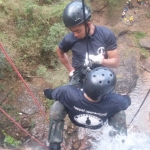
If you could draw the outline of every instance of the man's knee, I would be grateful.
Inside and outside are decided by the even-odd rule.
[[[64,123],[64,119],[67,113],[67,111],[65,107],[61,102],[57,101],[51,106],[50,111],[50,118],[49,133],[48,141],[51,143],[61,143],[63,140],[63,133]]]
[[[60,120],[64,120],[65,117],[67,113],[67,111],[65,107],[61,102],[57,101],[51,106],[50,111],[50,119],[53,119],[59,121]]]

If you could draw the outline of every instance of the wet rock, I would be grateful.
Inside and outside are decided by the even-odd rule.
[[[124,35],[128,33],[130,31],[128,30],[124,30],[120,32],[119,32],[117,36],[118,39],[119,37]]]
[[[79,149],[80,144],[81,146],[81,141],[79,140],[80,141],[76,141],[73,145],[74,150],[75,149]]]
[[[86,138],[81,141],[81,146],[80,144],[79,150],[88,150],[93,146],[90,141]]]
[[[140,68],[141,67],[145,70],[149,72],[150,72],[150,57],[147,59],[143,59],[141,62]]]
[[[139,41],[140,42],[140,46],[147,49],[150,49],[150,38],[144,38]]]
[[[37,85],[33,85],[30,83],[28,83],[28,86],[33,93],[31,94],[34,94],[34,100],[33,98],[29,92],[25,89],[24,85],[20,86],[20,89],[18,89],[17,102],[18,107],[19,105],[20,112],[22,112],[24,114],[29,115],[33,115],[39,112],[40,112],[39,106],[37,105],[41,105],[40,106],[43,111],[45,111],[45,106],[44,108],[43,103],[40,102],[41,98],[40,96],[42,96],[38,93],[40,89],[40,87],[37,87],[41,85],[35,86]],[[42,93],[41,90],[40,92]]]
[[[25,117],[21,119],[21,126],[24,128],[30,128],[31,126],[31,118]]]

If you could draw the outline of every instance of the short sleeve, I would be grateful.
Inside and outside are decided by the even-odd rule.
[[[111,31],[110,31],[108,36],[106,40],[107,45],[106,48],[107,51],[116,49],[117,47],[117,39],[113,32]]]
[[[66,53],[67,52],[72,49],[73,45],[80,39],[75,38],[73,34],[74,33],[68,33],[70,34],[65,35],[61,42],[58,44],[60,45],[58,45],[61,50]]]
[[[121,110],[126,110],[131,104],[131,100],[129,96],[127,95],[118,95],[117,100],[118,98],[118,108]]]
[[[59,48],[64,52],[68,52],[71,48],[69,41],[66,40],[66,38],[65,36],[59,44]]]

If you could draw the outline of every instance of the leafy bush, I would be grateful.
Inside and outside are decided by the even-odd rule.
[[[45,99],[44,104],[47,110],[49,110],[52,105],[53,105],[55,101],[53,100],[47,99],[46,97],[46,101]]]
[[[9,65],[5,58],[5,57],[0,51],[0,78],[1,80],[4,76],[5,77],[6,74],[11,70]]]
[[[139,31],[138,31],[134,33],[134,35],[136,39],[140,39],[146,37],[147,34],[143,32]]]
[[[64,1],[58,0],[39,0],[41,1],[34,0],[30,0],[18,1],[14,2],[14,0],[1,0],[0,10],[2,15],[0,19],[1,28],[0,31],[0,37],[2,42],[7,43],[10,48],[11,44],[11,50],[14,55],[16,53],[15,57],[16,59],[14,60],[17,67],[21,72],[26,72],[30,74],[31,71],[29,69],[33,66],[33,62],[36,68],[39,64],[39,62],[44,63],[45,59],[42,55],[54,55],[52,50],[54,50],[59,41],[65,33],[65,28],[62,22],[62,14],[64,7],[68,4],[69,0]],[[46,60],[48,61],[53,63],[53,60]],[[53,58],[48,58],[51,59]]]
[[[5,134],[4,145],[8,145],[12,146],[17,147],[21,144],[21,141],[16,140],[12,137],[8,135],[3,131],[4,136]]]
[[[150,12],[148,12],[144,15],[148,18],[150,18]]]
[[[141,47],[140,52],[141,58],[146,59],[148,58],[150,54],[149,53],[146,49],[142,48]]]
[[[121,13],[123,8],[121,7],[125,4],[126,6],[126,2],[123,0],[100,0],[98,1],[105,3],[102,5],[107,5],[108,11],[108,17],[113,17],[114,18],[119,15],[119,11]]]
[[[48,36],[44,39],[43,46],[44,51],[51,51],[55,50],[57,45],[58,45],[58,43],[61,39],[67,32],[67,31],[63,24],[61,23],[55,23],[54,25],[49,28]]]
[[[43,77],[46,76],[47,72],[47,68],[45,66],[41,65],[40,64],[36,71],[37,76]]]
[[[61,2],[61,0],[43,0],[43,3],[41,4],[50,4],[54,3]]]

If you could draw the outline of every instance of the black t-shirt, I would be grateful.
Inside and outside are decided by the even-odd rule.
[[[105,55],[105,58],[107,58],[107,51],[109,51],[113,50],[117,48],[117,41],[115,36],[112,31],[105,27],[101,26],[95,26],[95,30],[93,34],[88,36],[88,50],[89,54],[97,55],[101,53]],[[80,39],[75,38],[72,32],[68,34],[67,34],[59,44],[59,48],[64,52],[66,53],[67,52],[70,50],[72,50],[72,65],[75,69],[76,68],[84,64],[87,51],[86,38]]]
[[[91,102],[87,100],[84,96],[84,95],[83,91],[80,90],[73,86],[69,85],[65,85],[57,88],[53,90],[52,95],[53,99],[58,100],[65,106],[68,112],[69,117],[72,122],[76,125],[80,127],[88,128],[93,129],[97,129],[101,127],[106,120],[114,115],[120,111],[123,110],[127,109],[128,107],[131,103],[129,96],[124,96],[117,94],[113,93],[107,94],[107,96],[105,98],[98,102]]]

